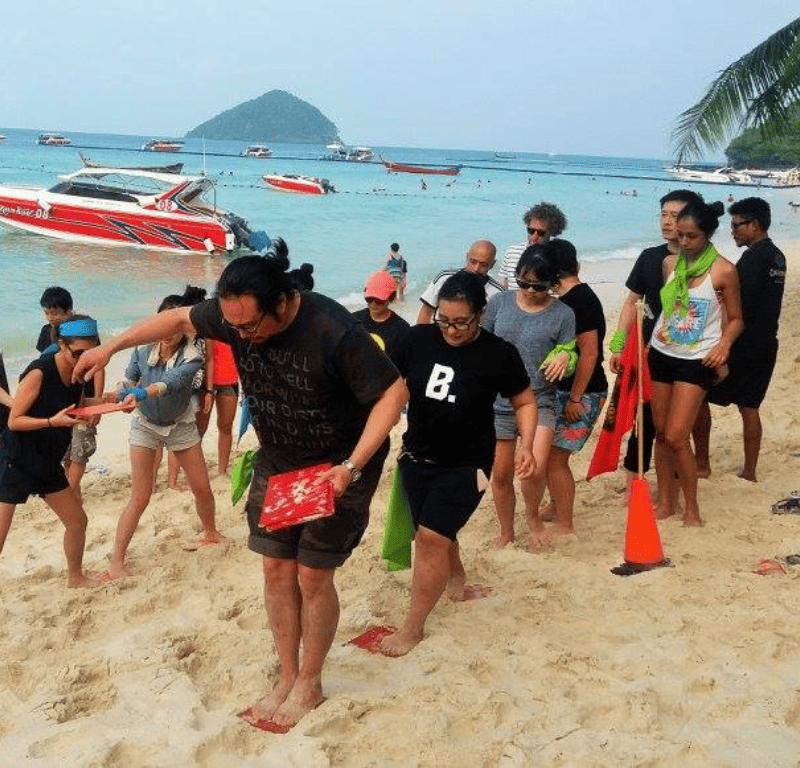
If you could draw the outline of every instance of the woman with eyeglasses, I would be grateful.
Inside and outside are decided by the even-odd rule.
[[[446,589],[451,599],[465,600],[466,576],[456,536],[475,511],[489,483],[495,441],[493,405],[498,394],[509,399],[521,436],[521,446],[513,464],[519,477],[526,478],[535,470],[531,449],[536,421],[535,402],[525,367],[515,347],[480,327],[487,296],[480,276],[461,270],[446,280],[439,293],[434,324],[412,326],[395,359],[409,390],[408,421],[398,465],[416,529],[410,605],[405,621],[397,632],[382,639],[381,651],[389,656],[402,656],[422,640],[426,619]]]
[[[702,525],[697,499],[697,464],[688,439],[701,405],[708,391],[715,382],[726,375],[731,346],[744,328],[740,301],[738,276],[735,266],[717,252],[711,240],[725,208],[721,202],[708,204],[696,201],[687,204],[679,214],[676,225],[680,252],[664,259],[663,270],[666,282],[661,291],[662,312],[655,324],[648,355],[648,362],[653,387],[652,414],[656,433],[655,464],[659,490],[657,517],[666,518],[676,513],[679,488],[683,491],[685,502],[683,521],[686,526]]]
[[[158,342],[134,348],[125,373],[125,379],[118,389],[117,398],[136,405],[129,436],[131,467],[131,487],[130,498],[118,521],[114,548],[107,573],[99,578],[105,582],[117,580],[127,575],[125,561],[128,548],[140,519],[148,505],[153,489],[153,476],[159,451],[165,447],[173,454],[184,473],[195,500],[195,507],[204,531],[189,548],[223,543],[225,539],[215,527],[215,503],[195,416],[196,404],[192,399],[194,378],[204,365],[203,353],[184,332],[176,332]],[[193,306],[205,294],[204,290],[188,286],[183,295],[170,295],[164,299],[158,309],[159,313],[170,309]]]
[[[20,383],[11,405],[7,428],[0,437],[0,553],[8,534],[16,506],[26,502],[30,495],[40,495],[65,526],[63,543],[67,564],[67,584],[71,587],[94,586],[96,581],[84,574],[82,566],[87,520],[81,501],[69,484],[62,461],[71,441],[72,428],[82,422],[67,413],[72,407],[95,402],[83,398],[83,383],[72,384],[73,369],[83,352],[99,344],[97,323],[86,315],[74,315],[58,325],[56,332],[57,350],[46,352],[27,367],[20,377]]]
[[[556,278],[554,267],[543,255],[542,246],[534,245],[528,247],[522,254],[516,268],[516,290],[498,294],[489,302],[483,326],[515,346],[524,361],[537,402],[538,420],[533,445],[536,473],[520,482],[532,547],[537,548],[550,543],[551,533],[544,525],[538,512],[546,485],[546,470],[555,428],[558,405],[556,386],[560,379],[574,370],[575,317],[573,311],[551,294]],[[497,438],[494,463],[492,470],[492,489],[500,530],[495,545],[502,548],[515,540],[515,520],[514,459],[517,449],[518,432],[509,400],[500,397],[495,404],[495,427]]]

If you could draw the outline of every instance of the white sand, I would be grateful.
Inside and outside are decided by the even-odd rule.
[[[232,509],[225,482],[212,471],[220,525],[232,543],[189,555],[178,546],[198,528],[190,495],[158,490],[130,547],[130,567],[139,576],[96,590],[66,590],[60,524],[39,499],[19,508],[0,563],[0,766],[57,766],[505,766],[556,765],[621,766],[795,766],[800,754],[800,636],[797,630],[799,569],[764,577],[751,573],[759,557],[800,553],[800,516],[772,516],[769,506],[800,484],[800,432],[796,391],[800,372],[799,247],[793,247],[783,314],[779,362],[762,414],[765,430],[757,485],[736,478],[741,458],[741,422],[735,409],[714,409],[711,479],[699,482],[703,529],[686,529],[675,519],[660,524],[663,547],[675,567],[623,579],[608,570],[620,563],[626,516],[622,473],[579,483],[576,510],[577,535],[538,555],[526,552],[527,536],[501,553],[492,548],[496,529],[491,499],[487,498],[460,537],[470,580],[494,587],[490,598],[463,604],[440,604],[430,616],[427,638],[404,659],[376,658],[345,643],[373,623],[399,623],[408,604],[409,573],[389,574],[377,553],[390,474],[383,479],[365,540],[338,576],[343,616],[324,674],[327,701],[285,736],[266,734],[243,724],[235,714],[264,694],[276,672],[277,660],[262,603],[260,559],[247,550],[243,503]],[[103,419],[100,451],[92,463],[107,465],[109,473],[89,472],[83,487],[90,522],[86,560],[89,570],[103,570],[128,487],[124,416]],[[575,476],[584,476],[592,445],[575,459]],[[216,453],[212,428],[204,443],[210,456]]]

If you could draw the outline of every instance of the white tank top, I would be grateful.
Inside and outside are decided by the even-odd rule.
[[[721,305],[712,284],[709,269],[700,285],[689,289],[689,304],[686,316],[681,316],[679,302],[673,314],[666,316],[663,311],[657,321],[651,340],[651,346],[664,354],[683,359],[701,360],[720,339],[722,332],[722,316]],[[673,279],[674,272],[667,278]]]

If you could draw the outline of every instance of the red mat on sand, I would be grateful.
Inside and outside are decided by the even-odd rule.
[[[294,726],[276,723],[273,721],[259,718],[252,713],[252,707],[249,707],[236,715],[252,726],[264,731],[280,734],[285,734]]]
[[[379,647],[379,643],[383,638],[396,632],[398,628],[390,626],[383,625],[381,626],[375,626],[370,628],[360,635],[349,641],[349,643],[374,654],[383,654]]]
[[[331,468],[331,464],[321,464],[312,467],[271,476],[266,490],[263,510],[259,522],[259,526],[272,531],[332,515],[334,511],[334,489],[332,483],[328,481],[317,483],[318,477]]]
[[[102,404],[78,407],[68,410],[67,414],[74,417],[87,417],[125,410],[130,410],[130,406],[125,406],[121,403],[102,403]]]

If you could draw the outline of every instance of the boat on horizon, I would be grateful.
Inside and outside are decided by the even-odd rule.
[[[184,144],[182,141],[174,140],[153,139],[144,143],[141,148],[144,151],[171,152],[178,152],[183,148]]]
[[[398,172],[422,174],[433,174],[451,176],[455,176],[459,174],[462,166],[444,166],[440,167],[405,163],[399,163],[386,160],[381,157],[381,161],[388,172]]]
[[[223,254],[248,245],[252,233],[246,219],[216,207],[214,182],[205,176],[186,176],[134,169],[89,167],[59,177],[59,182],[50,188],[20,185],[0,184],[0,225],[10,229],[73,242],[131,246],[171,251]]]
[[[254,144],[249,146],[244,150],[242,152],[242,156],[247,157],[263,159],[271,158],[273,153],[269,147],[259,144]]]
[[[172,164],[157,166],[115,166],[115,168],[122,170],[133,170],[148,171],[158,173],[181,175],[184,165],[181,161]],[[105,164],[93,161],[84,155],[82,151],[79,151],[79,156],[81,160],[86,168],[104,168],[109,167]]]
[[[329,154],[320,159],[327,160],[332,160],[352,162],[371,162],[374,158],[374,153],[371,148],[364,146],[360,146],[349,148],[345,146],[342,142],[336,141],[325,146]]]
[[[63,135],[55,133],[41,133],[37,139],[37,144],[48,146],[68,146],[72,144],[72,140]]]
[[[324,194],[336,192],[335,188],[327,179],[290,174],[266,174],[261,177],[267,186],[277,191],[293,193],[308,194]]]

